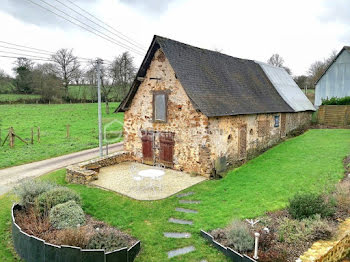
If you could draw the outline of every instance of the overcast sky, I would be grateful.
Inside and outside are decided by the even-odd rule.
[[[285,65],[291,68],[294,75],[305,74],[311,63],[326,57],[334,50],[338,51],[345,45],[350,45],[350,0],[248,0],[244,1],[228,0],[88,0],[72,0],[72,1],[147,48],[155,34],[163,36],[203,48],[220,50],[226,54],[237,57],[265,61],[274,53],[278,53],[285,59]],[[1,36],[0,40],[47,50],[55,51],[62,47],[74,49],[76,55],[89,58],[100,57],[110,60],[125,50],[74,25],[35,5],[27,0],[1,0],[0,11]],[[13,60],[0,58],[0,67],[10,73]],[[55,0],[47,0],[52,4],[77,18],[77,15],[63,6]],[[143,56],[132,53],[138,67],[141,63]],[[30,0],[43,5],[43,0]],[[58,0],[64,3],[71,6],[67,0]],[[6,50],[0,47],[0,51]],[[84,18],[79,17],[82,22]],[[111,36],[117,39],[115,35]]]

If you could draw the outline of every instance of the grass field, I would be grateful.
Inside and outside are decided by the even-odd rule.
[[[31,128],[39,125],[41,132],[41,139],[39,144],[36,139],[33,145],[27,145],[16,138],[14,148],[10,148],[7,142],[3,147],[0,147],[0,168],[3,168],[57,156],[89,148],[98,147],[97,104],[74,104],[28,105],[16,104],[18,105],[0,105],[0,121],[1,137],[3,142],[8,131],[8,128],[12,126],[15,132],[22,138],[29,142],[31,135]],[[123,121],[123,114],[112,114],[106,115],[104,104],[102,108],[103,114],[103,123],[105,125],[115,120]],[[122,124],[115,123],[109,128],[113,130],[122,130]],[[111,113],[117,107],[118,103],[113,103],[109,105]],[[66,125],[70,125],[70,138],[66,138]]]
[[[116,193],[81,185],[67,185],[64,179],[66,171],[62,170],[47,175],[41,178],[67,186],[80,193],[83,199],[83,207],[85,211],[98,219],[105,221],[130,233],[142,241],[142,251],[136,261],[141,262],[177,261],[196,262],[206,258],[209,262],[219,262],[228,261],[224,256],[206,243],[199,235],[199,229],[209,230],[227,225],[234,217],[251,218],[262,215],[267,211],[280,209],[285,207],[288,199],[298,192],[321,192],[325,190],[331,190],[334,186],[344,175],[343,158],[350,153],[350,130],[311,130],[301,136],[291,139],[273,148],[239,168],[230,172],[226,177],[220,180],[210,180],[194,186],[185,191],[195,191],[195,195],[186,199],[201,200],[201,204],[194,206],[200,212],[196,214],[184,214],[175,211],[175,207],[190,207],[178,202],[178,198],[172,197],[159,201],[135,201]],[[0,199],[0,258],[7,262],[15,261],[9,242],[9,225],[11,200],[8,196]],[[169,250],[183,247],[189,245],[194,245],[197,251],[168,260],[166,254]],[[187,239],[167,239],[163,237],[162,232],[191,232],[192,238]],[[171,217],[190,219],[194,221],[194,226],[169,224],[167,220]]]
[[[40,99],[40,97],[39,95],[35,95],[17,94],[0,94],[0,103],[3,102],[7,102],[12,103],[20,101],[22,102],[29,101],[27,102],[31,101],[32,102],[37,99]]]

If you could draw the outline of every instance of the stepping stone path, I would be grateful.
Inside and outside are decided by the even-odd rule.
[[[198,213],[198,211],[196,210],[181,208],[176,208],[175,210],[179,212],[190,213]]]
[[[186,246],[188,247],[178,248],[180,249],[170,250],[167,254],[169,259],[170,258],[180,255],[183,255],[192,252],[196,250],[194,246]],[[186,238],[190,238],[193,236],[189,233],[183,232],[164,232],[163,235],[168,238],[174,238],[179,239]],[[185,225],[193,225],[193,221],[174,218],[169,218],[168,222],[173,223]],[[177,207],[174,211],[188,213],[197,214],[198,212],[197,210],[184,208]],[[181,204],[193,204],[197,205],[201,203],[201,201],[197,200],[186,200],[183,199],[179,200],[180,205]],[[178,194],[176,197],[181,198],[193,195],[196,193],[194,192],[188,192],[186,193]],[[208,262],[205,260],[201,260],[201,262]]]

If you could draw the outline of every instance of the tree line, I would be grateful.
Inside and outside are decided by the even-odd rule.
[[[56,102],[63,101],[68,102],[72,100],[69,93],[69,88],[71,85],[84,86],[96,86],[97,82],[97,73],[96,75],[97,65],[95,60],[87,61],[87,66],[84,66],[74,54],[72,49],[61,49],[52,55],[50,61],[45,63],[34,63],[31,59],[25,58],[18,58],[14,63],[13,71],[14,75],[13,79],[2,70],[0,70],[0,93],[35,94],[40,95],[42,102]],[[107,106],[110,99],[114,101],[120,101],[127,93],[136,73],[133,57],[127,52],[125,52],[114,58],[111,63],[101,65],[101,95]]]
[[[306,75],[293,76],[294,80],[301,89],[309,88],[314,89],[316,81],[321,77],[328,67],[330,65],[337,55],[337,51],[334,50],[327,58],[313,62],[309,67],[309,68]],[[291,76],[293,74],[292,73],[291,69],[284,64],[284,59],[278,54],[273,54],[267,61],[267,63],[275,66],[284,68]]]

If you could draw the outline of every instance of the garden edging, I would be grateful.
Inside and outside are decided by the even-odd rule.
[[[257,262],[257,261],[245,255],[243,255],[239,253],[228,247],[226,247],[214,240],[213,236],[203,230],[201,230],[200,233],[203,238],[204,238],[217,249],[222,252],[225,256],[231,259],[232,261],[237,262]]]
[[[30,235],[22,231],[20,227],[15,223],[14,210],[19,210],[23,207],[17,204],[13,204],[11,213],[12,217],[12,237],[15,250],[21,258],[28,262],[91,262],[117,262],[132,262],[140,251],[141,245],[140,241],[136,242],[133,246],[129,248],[125,247],[111,252],[105,252],[105,250],[101,249],[92,250],[82,249],[78,247],[66,246],[59,246],[48,243],[41,239]]]

